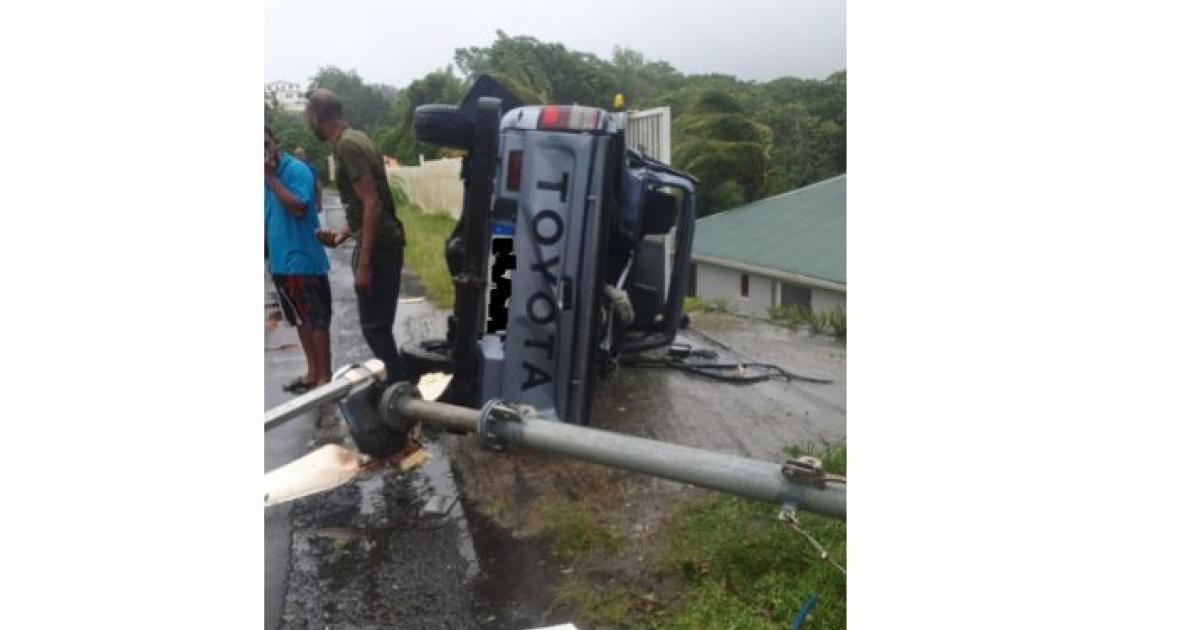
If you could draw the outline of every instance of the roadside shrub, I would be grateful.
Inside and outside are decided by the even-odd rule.
[[[782,305],[778,306],[773,306],[768,308],[768,316],[772,321],[786,326],[790,329],[794,331],[805,325],[809,322],[810,314],[806,309],[802,309],[794,305]]]
[[[810,330],[813,335],[820,334],[829,326],[829,318],[827,312],[807,311],[807,323]]]
[[[836,306],[827,313],[828,324],[835,336],[840,339],[846,338],[846,313],[840,306]]]
[[[786,320],[788,311],[790,306],[779,305],[777,306],[771,306],[767,308],[768,318],[774,321]]]

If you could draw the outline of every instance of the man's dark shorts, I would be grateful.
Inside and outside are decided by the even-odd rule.
[[[330,325],[332,305],[330,286],[327,275],[272,275],[279,296],[282,309],[290,325],[316,330],[328,330]]]

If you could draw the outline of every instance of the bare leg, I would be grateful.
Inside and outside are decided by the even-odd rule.
[[[318,384],[323,384],[331,381],[331,360],[330,339],[329,330],[313,330],[309,333],[314,352],[313,353],[316,359],[316,369],[314,373],[310,368],[310,373],[315,375],[315,382]]]
[[[327,403],[318,407],[314,443],[340,443],[345,436],[341,421],[337,415],[336,406],[332,403]],[[330,335],[328,330],[311,330],[309,334],[310,342],[315,359],[314,368],[316,376],[315,384],[327,384],[331,379]]]
[[[307,373],[302,377],[302,381],[307,384],[314,384],[318,382],[319,376],[318,377],[319,361],[317,358],[313,340],[313,331],[306,327],[297,327],[298,335],[305,355],[307,366]]]

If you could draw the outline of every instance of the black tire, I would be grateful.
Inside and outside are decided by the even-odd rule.
[[[448,345],[443,342],[436,342],[425,341],[418,345],[403,345],[399,350],[405,373],[402,375],[402,379],[415,384],[423,374],[431,372],[453,372],[453,364],[448,355]]]
[[[387,457],[400,452],[408,443],[408,436],[401,432],[396,431],[386,425],[377,409],[385,388],[379,385],[373,385],[369,395],[370,403],[342,404],[342,411],[352,439],[360,452],[376,457]],[[365,405],[369,409],[362,409]]]
[[[370,427],[350,427],[351,437],[360,452],[379,458],[393,455],[401,451],[407,444],[407,436],[401,435],[394,432],[385,425],[372,423]]]
[[[425,143],[443,147],[463,149],[470,148],[474,128],[460,112],[456,106],[450,105],[430,104],[417,107],[414,112],[413,127],[416,139]]]

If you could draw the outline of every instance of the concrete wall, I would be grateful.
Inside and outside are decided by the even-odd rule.
[[[461,158],[448,158],[426,161],[417,166],[388,167],[387,171],[389,182],[400,186],[410,201],[419,206],[426,212],[439,212],[457,219],[461,214],[464,193],[462,183],[459,178],[462,162]]]
[[[765,318],[769,317],[768,309],[772,306],[780,303],[780,282],[771,278],[749,273],[749,297],[741,297],[741,272],[709,264],[693,261],[696,271],[696,292],[698,297],[707,301],[724,298],[727,302],[731,311],[746,315]],[[811,287],[811,309],[820,312],[829,310],[840,306],[844,311],[846,302],[845,293]]]

